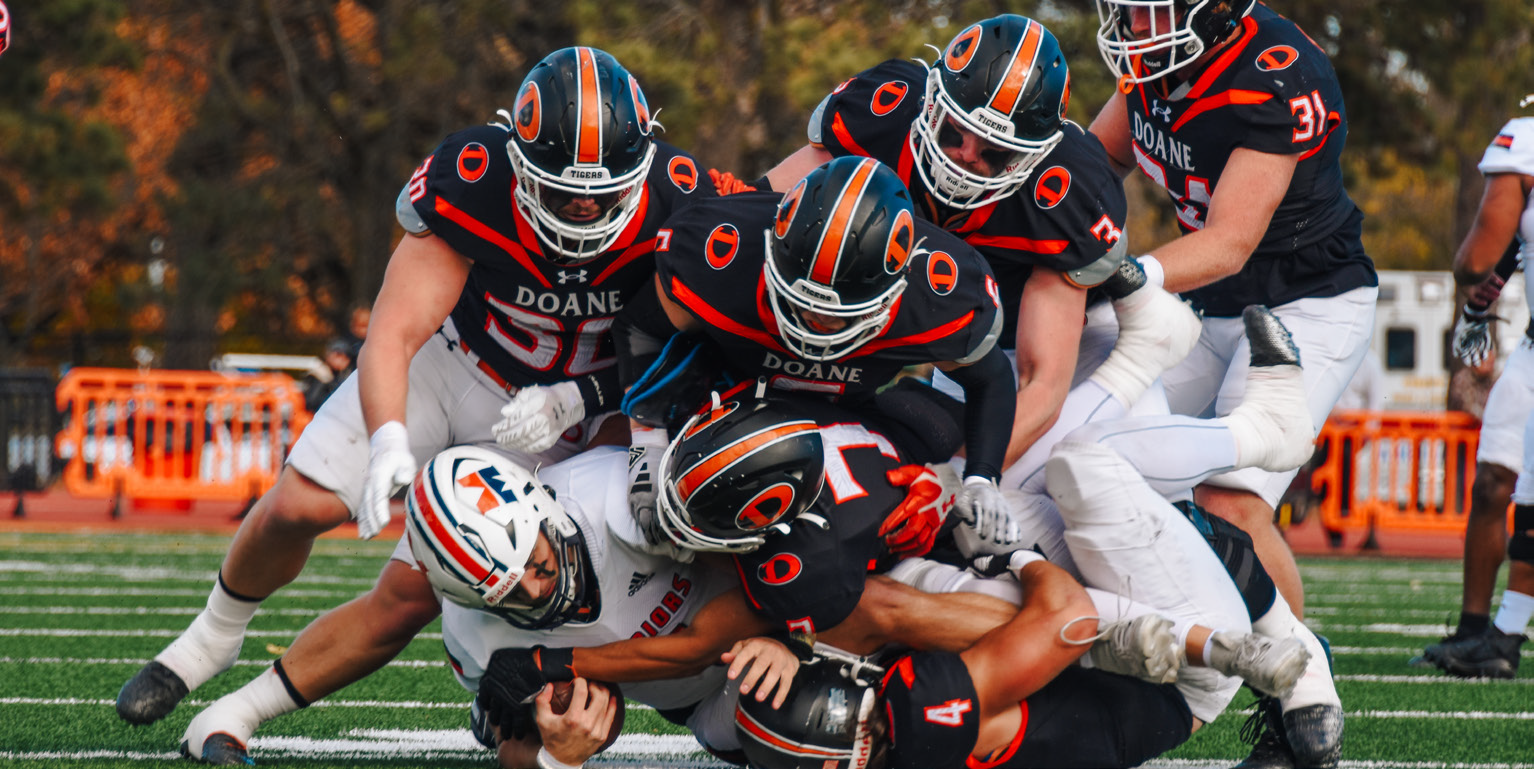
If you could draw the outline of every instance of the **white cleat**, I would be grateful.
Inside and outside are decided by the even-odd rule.
[[[1176,681],[1179,667],[1182,661],[1179,645],[1171,630],[1173,624],[1171,620],[1156,614],[1145,614],[1130,620],[1121,620],[1110,624],[1101,630],[1099,637],[1088,653],[1094,667],[1107,672],[1134,677],[1155,684],[1172,683]]]
[[[1314,451],[1315,428],[1310,415],[1298,352],[1287,329],[1267,308],[1252,304],[1242,313],[1252,353],[1242,403],[1221,420],[1231,430],[1236,443],[1238,467],[1256,467],[1273,472],[1282,472],[1298,468],[1308,460]]]
[[[1302,642],[1297,638],[1274,639],[1258,635],[1226,632],[1216,632],[1213,636],[1210,659],[1205,662],[1212,668],[1225,675],[1240,678],[1259,691],[1278,697],[1288,697],[1307,668],[1311,655]]]
[[[1189,305],[1158,286],[1142,282],[1120,298],[1113,299],[1113,305],[1119,327],[1118,338],[1112,351],[1091,377],[1129,408],[1162,373],[1183,360],[1198,342],[1202,326],[1201,320]],[[1127,258],[1125,265],[1133,265],[1133,269],[1121,268],[1120,273],[1139,271],[1138,264]],[[1109,282],[1125,280],[1121,274],[1111,278]]]

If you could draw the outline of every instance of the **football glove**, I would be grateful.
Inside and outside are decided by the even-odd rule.
[[[523,388],[501,409],[502,419],[492,427],[492,433],[499,444],[504,447],[536,454],[546,451],[554,446],[565,431],[585,418],[585,406],[578,386],[573,380],[546,386],[535,385]]]
[[[379,427],[370,438],[370,454],[363,480],[363,496],[356,514],[359,538],[367,540],[375,537],[391,520],[390,500],[394,493],[411,481],[417,470],[416,462],[409,448],[408,435],[404,425],[396,421],[390,421]]]
[[[891,553],[899,557],[919,557],[927,554],[933,546],[939,529],[956,500],[956,474],[946,465],[940,465],[936,471],[930,466],[906,465],[887,471],[887,478],[892,486],[907,488],[906,498],[886,517],[878,532]]]
[[[715,186],[718,196],[724,196],[746,192],[756,191],[757,188],[737,178],[730,172],[723,172],[710,168],[708,172],[708,176]]]
[[[573,667],[573,649],[566,647],[551,648],[539,645],[531,648],[511,648],[499,649],[492,654],[480,682],[480,694],[488,694],[490,702],[502,708],[531,704],[549,682],[573,680],[576,676]]]
[[[631,444],[628,455],[629,484],[628,497],[631,513],[647,544],[653,546],[670,545],[671,541],[660,526],[657,502],[660,462],[668,443],[666,430],[646,428],[631,424]]]
[[[1007,504],[994,480],[980,476],[970,476],[964,479],[964,488],[954,508],[955,515],[963,522],[954,531],[955,542],[964,558],[972,558],[977,555],[1006,553],[1016,549],[1022,538],[1021,528],[1013,517]]]
[[[1473,309],[1467,304],[1463,309],[1455,325],[1452,346],[1453,353],[1468,366],[1478,366],[1485,361],[1492,351],[1492,341],[1490,329],[1490,322],[1501,319],[1489,310],[1478,311]]]

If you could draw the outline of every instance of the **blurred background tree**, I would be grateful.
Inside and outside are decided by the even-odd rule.
[[[372,301],[398,232],[392,202],[412,169],[449,131],[491,119],[509,101],[526,70],[549,50],[576,43],[608,49],[637,75],[665,127],[664,139],[694,152],[704,164],[753,178],[803,143],[807,114],[839,81],[885,58],[927,57],[970,22],[1002,11],[1033,15],[1054,31],[1073,67],[1072,119],[1087,124],[1113,87],[1095,46],[1096,11],[1082,0],[844,0],[838,3],[801,0],[458,0],[452,3],[411,0],[54,0],[12,8],[13,46],[0,60],[0,363],[127,365],[132,343],[155,347],[161,366],[200,368],[224,351],[314,352],[343,327],[351,307]],[[1488,140],[1534,86],[1534,11],[1526,0],[1467,0],[1449,5],[1423,0],[1278,0],[1273,7],[1294,19],[1332,56],[1348,98],[1350,133],[1345,157],[1350,190],[1366,213],[1366,246],[1383,268],[1446,269],[1480,196],[1477,162]],[[1132,249],[1149,249],[1176,234],[1168,205],[1135,174],[1130,181]]]

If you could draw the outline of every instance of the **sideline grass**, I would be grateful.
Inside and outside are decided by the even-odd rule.
[[[262,671],[315,615],[368,588],[394,543],[321,539],[301,579],[264,605],[241,652],[241,664],[201,688],[160,724],[132,728],[117,719],[112,704],[121,683],[179,632],[200,609],[228,542],[225,536],[93,532],[83,535],[0,532],[0,767],[187,767],[175,752],[183,729],[200,707],[243,684]],[[1406,659],[1439,634],[1458,603],[1458,563],[1372,560],[1302,560],[1313,627],[1330,638],[1348,721],[1343,765],[1355,767],[1431,767],[1534,769],[1534,693],[1529,676],[1508,682],[1462,682],[1405,666]],[[489,767],[494,763],[466,732],[468,698],[443,663],[439,627],[435,622],[387,668],[310,709],[279,719],[262,729],[251,748],[260,765],[327,769],[333,767]],[[723,766],[703,755],[683,732],[631,703],[627,733],[615,750],[592,766],[697,767]],[[1237,734],[1252,697],[1242,693],[1229,713],[1154,766],[1229,766],[1246,754]]]

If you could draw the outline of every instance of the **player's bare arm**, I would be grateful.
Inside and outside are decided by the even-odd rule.
[[[1517,233],[1521,216],[1524,210],[1529,193],[1534,186],[1534,176],[1522,174],[1498,173],[1488,175],[1475,220],[1456,253],[1453,267],[1456,283],[1461,286],[1473,285],[1486,278]]]
[[[969,648],[987,633],[1005,624],[1016,615],[1017,607],[998,598],[975,593],[926,593],[884,576],[869,576],[856,610],[842,623],[817,635],[817,639],[843,650],[868,655],[886,644],[897,643],[921,651],[959,652]]]
[[[806,144],[768,171],[767,176],[774,190],[788,190],[798,181],[820,166],[834,158],[832,154],[820,146],[813,144]]]
[[[1123,94],[1115,92],[1090,124],[1089,131],[1101,141],[1115,169],[1121,178],[1126,177],[1136,166],[1131,144],[1127,110]]]
[[[1296,154],[1279,155],[1238,148],[1232,154],[1211,197],[1205,227],[1151,251],[1165,270],[1165,290],[1175,293],[1191,290],[1238,273],[1263,239],[1273,215],[1288,189],[1300,156]]]
[[[766,635],[774,629],[773,625],[750,609],[740,588],[735,588],[715,598],[699,611],[693,622],[676,632],[660,636],[625,640],[594,647],[574,649],[574,669],[582,676],[603,681],[624,682],[658,680],[695,675],[713,664],[738,641],[757,635]]]
[[[403,237],[391,257],[373,311],[367,337],[359,355],[358,382],[365,422],[370,433],[389,421],[404,423],[407,384],[410,361],[451,312],[467,280],[470,262],[435,235]]]
[[[1041,436],[1053,426],[1070,388],[1082,332],[1087,292],[1067,281],[1062,273],[1036,266],[1025,286],[1020,303],[1015,346],[1018,381],[1016,413],[1006,455],[1006,465],[1013,463]]]
[[[1088,639],[1097,633],[1096,610],[1085,589],[1064,569],[1041,559],[1026,563],[1017,573],[1024,595],[1023,606],[1010,621],[988,633],[961,655],[977,687],[983,719],[988,720],[1001,713],[1015,709],[1018,702],[1041,689],[1088,650],[1090,644],[1069,644],[1061,637],[1077,640]],[[1015,729],[1006,733],[1009,740]]]

